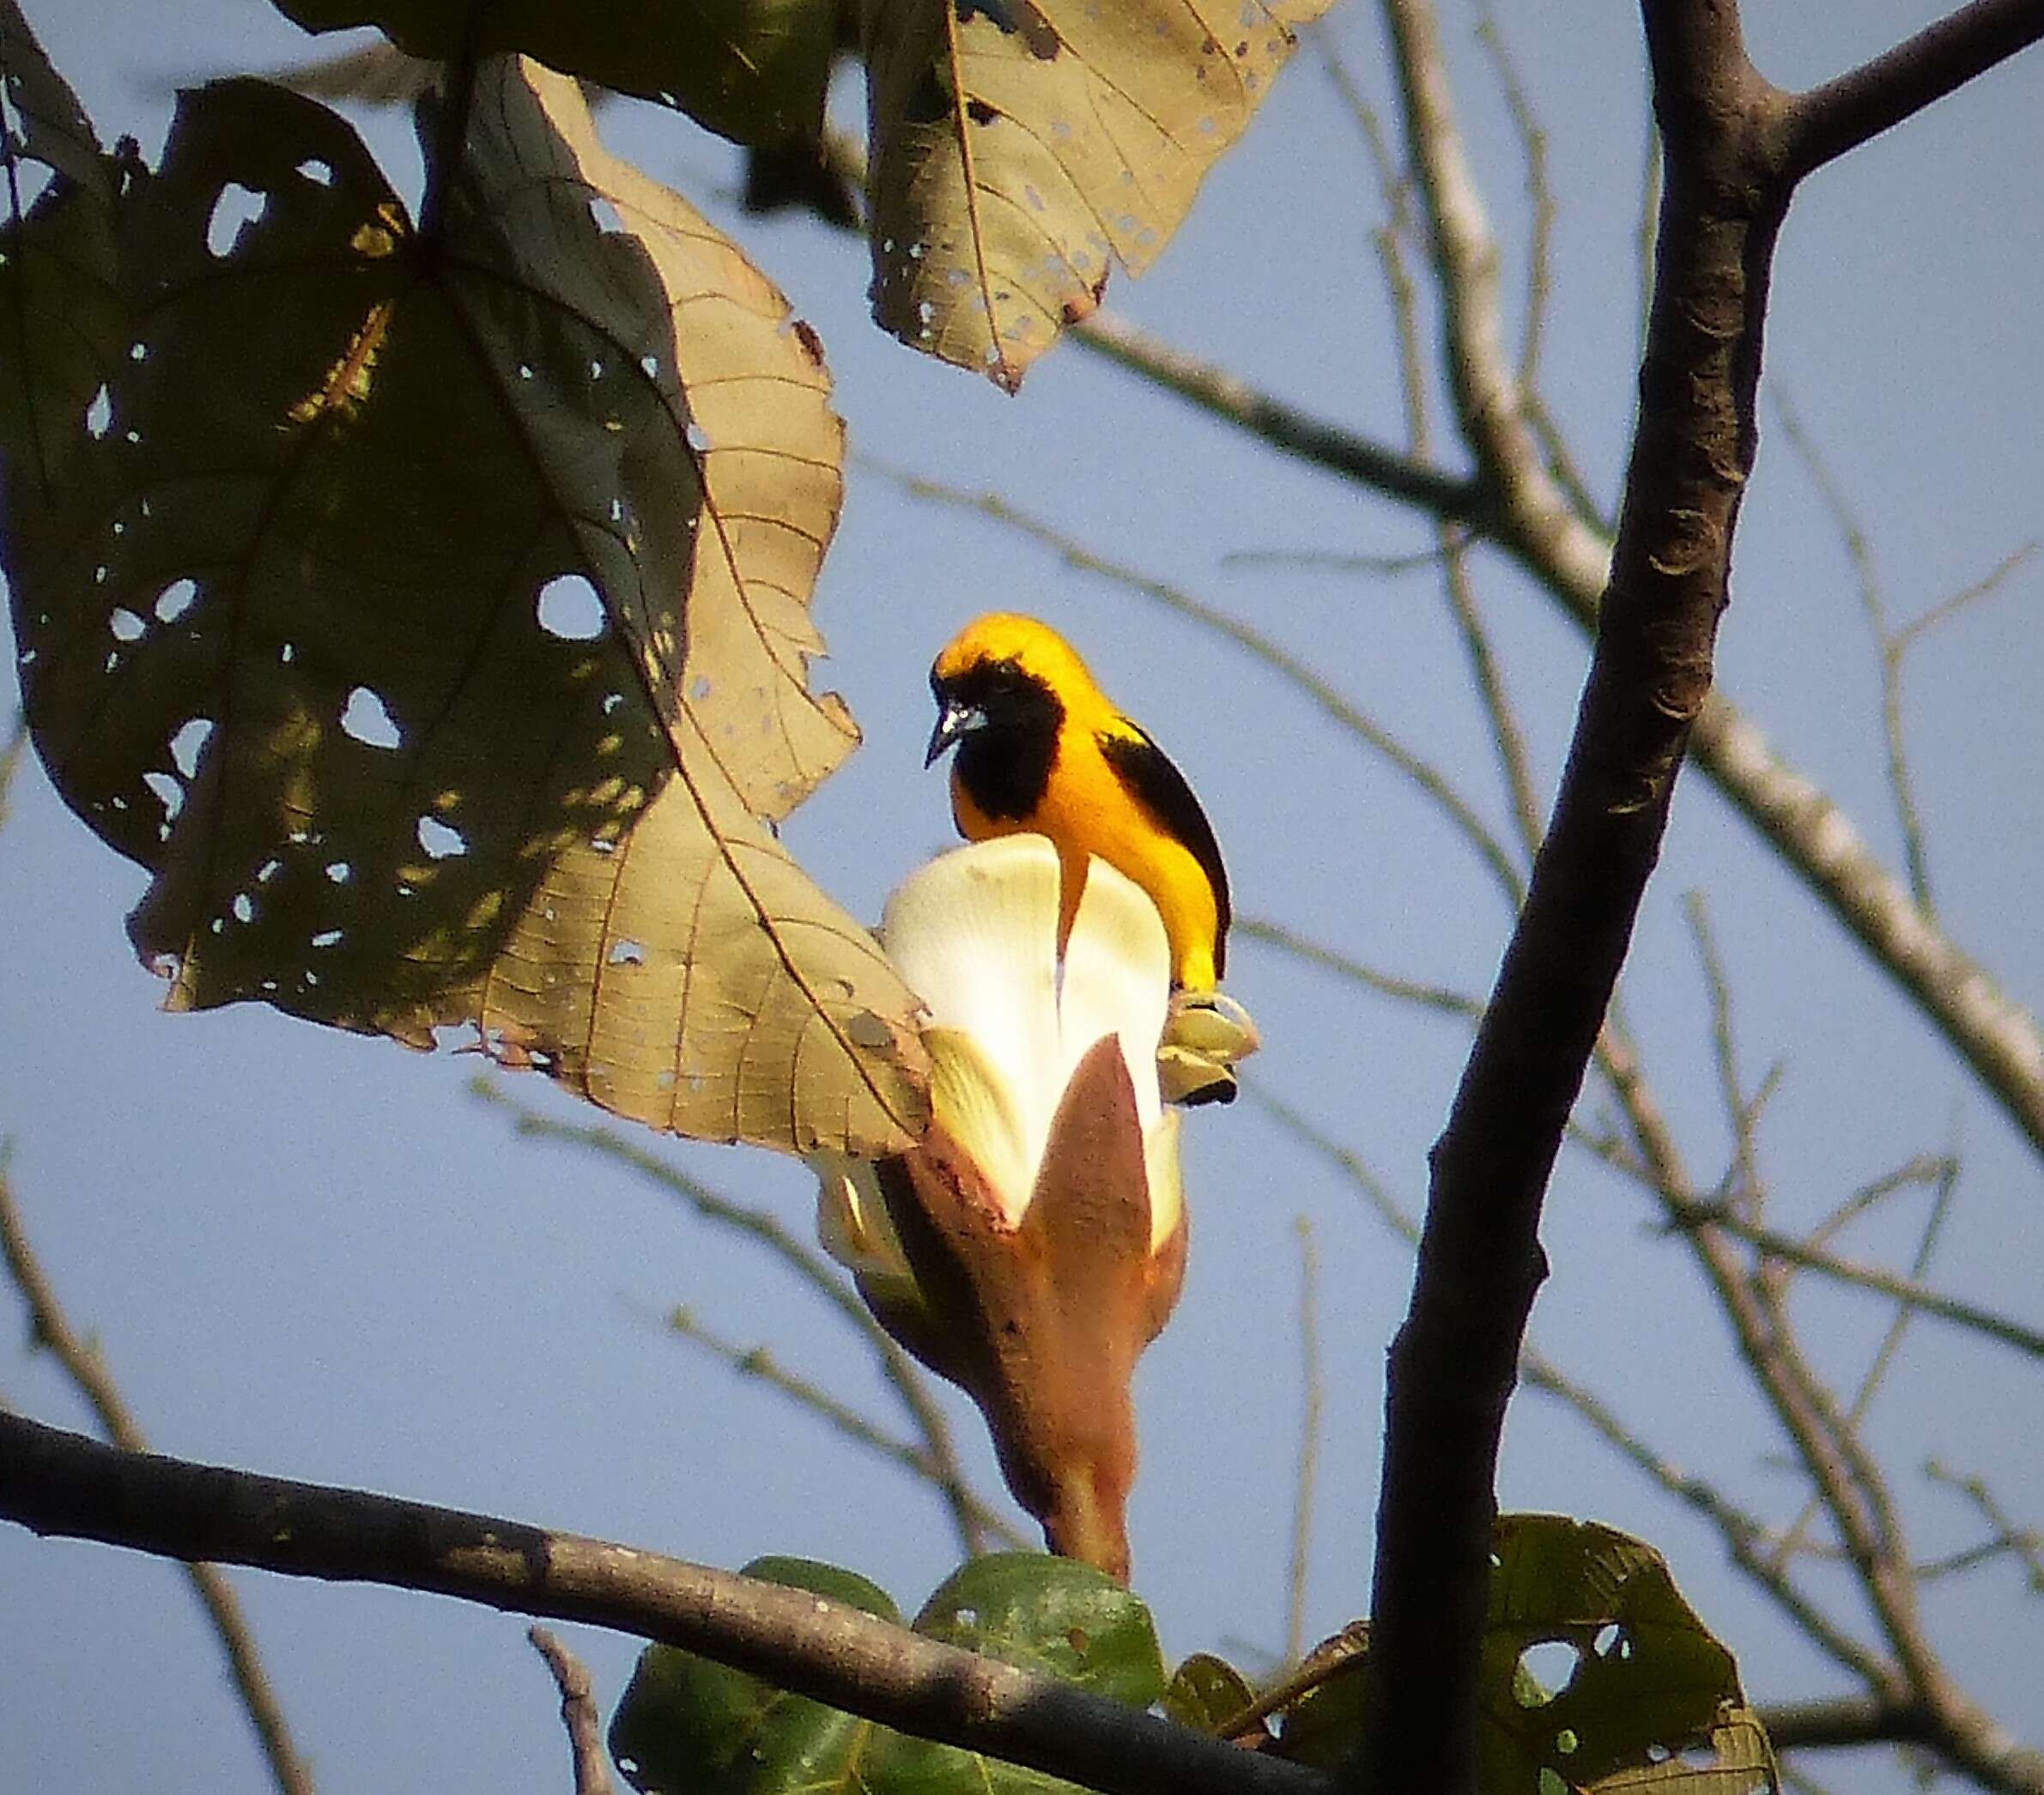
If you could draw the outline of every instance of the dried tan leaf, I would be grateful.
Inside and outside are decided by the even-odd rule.
[[[160,173],[138,178],[119,215],[130,343],[105,371],[109,415],[73,421],[89,452],[44,500],[12,492],[5,544],[37,745],[70,803],[156,876],[130,925],[139,950],[172,976],[173,1008],[260,998],[299,1016],[426,1045],[446,1024],[474,1022],[500,1058],[537,1065],[616,1112],[694,1136],[870,1151],[901,1143],[925,1114],[913,999],[871,939],[785,856],[769,827],[841,759],[855,736],[841,703],[808,692],[810,588],[837,515],[841,436],[815,343],[770,283],[679,199],[601,150],[572,81],[506,62],[479,77],[470,140],[436,235],[421,238],[352,131],[320,106],[258,82],[222,82],[183,100]]]
[[[906,343],[1016,389],[1029,363],[1098,303],[1113,252],[1133,274],[1146,268],[1183,220],[1209,167],[1240,135],[1295,45],[1295,27],[1321,14],[1332,0],[866,0],[864,40],[868,71],[875,318]]]

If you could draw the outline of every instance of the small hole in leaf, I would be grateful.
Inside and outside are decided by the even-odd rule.
[[[103,382],[87,407],[84,421],[87,431],[95,440],[103,438],[111,426],[112,416],[112,406],[109,389]]]
[[[209,250],[217,258],[226,258],[239,249],[244,232],[261,220],[268,205],[267,194],[232,181],[224,184],[216,198],[207,224],[206,239]]]
[[[332,882],[337,885],[345,884],[353,877],[353,869],[349,863],[343,860],[329,863],[324,869],[324,876]]]
[[[339,723],[343,732],[365,745],[385,750],[397,749],[403,736],[381,695],[367,687],[358,686],[351,690]]]
[[[196,716],[186,721],[171,737],[168,743],[170,755],[179,773],[188,779],[195,776],[200,755],[215,727],[213,719]]]
[[[151,770],[143,775],[143,782],[162,804],[167,820],[174,819],[181,810],[185,801],[185,793],[181,784],[169,773]]]
[[[624,223],[614,203],[607,197],[598,196],[590,203],[591,215],[599,228],[605,233],[622,233],[625,229]]]
[[[255,908],[252,897],[246,893],[236,894],[230,907],[234,918],[240,923],[246,924],[252,921],[255,913]]]
[[[143,619],[124,608],[118,608],[110,614],[108,621],[110,630],[117,640],[128,643],[139,640],[146,631],[147,626]]]
[[[416,834],[422,849],[430,858],[437,860],[466,854],[469,844],[460,831],[429,816],[422,816],[417,819]]]
[[[642,965],[646,962],[646,954],[644,946],[635,940],[620,939],[612,943],[606,955],[607,962],[611,965]]]
[[[177,580],[164,588],[153,605],[154,613],[159,621],[166,623],[173,622],[190,609],[199,593],[196,582],[187,577]]]
[[[592,584],[581,574],[561,574],[549,581],[537,593],[535,609],[541,628],[549,634],[564,640],[585,641],[597,640],[606,633],[607,620],[602,601]]]
[[[1542,1640],[1522,1651],[1518,1662],[1519,1671],[1538,1689],[1521,1683],[1516,1693],[1522,1706],[1540,1707],[1562,1691],[1574,1674],[1579,1662],[1579,1652],[1574,1646],[1561,1640]]]
[[[318,158],[309,158],[298,164],[295,172],[303,179],[318,186],[331,188],[334,184],[334,173],[330,164]]]
[[[1624,1643],[1624,1634],[1616,1622],[1607,1622],[1593,1637],[1591,1650],[1600,1658],[1608,1658]]]
[[[326,949],[339,944],[344,937],[344,931],[337,927],[318,931],[310,937],[310,945],[317,949]]]

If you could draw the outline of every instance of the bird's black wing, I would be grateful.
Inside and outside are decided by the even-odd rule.
[[[1196,795],[1174,763],[1140,727],[1122,719],[1130,734],[1101,731],[1096,738],[1101,755],[1155,823],[1179,841],[1190,852],[1208,877],[1214,894],[1217,913],[1214,960],[1216,976],[1223,971],[1225,937],[1232,921],[1228,882],[1217,840]]]

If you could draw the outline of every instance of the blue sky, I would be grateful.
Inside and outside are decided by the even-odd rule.
[[[885,1412],[862,1353],[784,1271],[607,1162],[513,1138],[505,1114],[469,1096],[474,1059],[420,1057],[252,1008],[167,1017],[121,919],[143,888],[26,767],[0,840],[0,1129],[12,1136],[11,1177],[73,1316],[163,1450],[509,1514],[731,1566],[764,1551],[828,1558],[870,1574],[911,1607],[949,1569],[955,1553],[937,1501],[661,1328],[685,1302],[717,1330]],[[1882,761],[1877,661],[1836,534],[1773,409],[1790,396],[1865,524],[1899,619],[1965,585],[2044,528],[2044,59],[2035,53],[1822,174],[1796,199],[1776,269],[1760,465],[1741,522],[1722,688],[1900,864]],[[920,771],[929,656],[973,611],[999,605],[1056,622],[1185,768],[1213,815],[1243,913],[1295,926],[1374,966],[1473,991],[1486,988],[1511,919],[1469,857],[1422,801],[1268,671],[1150,599],[1089,576],[981,518],[910,502],[870,464],[858,464],[816,602],[865,745],[785,834],[810,868],[858,914],[949,834],[941,776]],[[1245,549],[1394,555],[1425,546],[1422,523],[1267,453],[1068,345],[1033,370],[1022,397],[922,361],[871,330],[862,252],[820,226],[736,220],[729,150],[682,120],[620,112],[612,145],[672,181],[749,245],[822,334],[855,452],[971,489],[996,489],[1096,551],[1174,580],[1268,632],[1457,779],[1488,817],[1506,814],[1434,582],[1222,560]],[[1144,1477],[1132,1513],[1137,1582],[1174,1654],[1217,1647],[1248,1660],[1280,1646],[1301,1402],[1295,1216],[1313,1222],[1328,1383],[1309,1633],[1331,1631],[1366,1602],[1384,1350],[1406,1296],[1408,1262],[1326,1163],[1250,1105],[1194,1115],[1186,1131],[1192,1263],[1178,1318],[1139,1382]],[[1781,1225],[1807,1224],[1909,1154],[1959,1143],[1967,1161],[1932,1282],[2035,1320],[2044,1179],[1945,1050],[1699,777],[1687,774],[1629,974],[1626,1001],[1696,1175],[1707,1185],[1728,1146],[1682,894],[1706,891],[1750,1082],[1781,1062],[1762,1151]],[[1371,435],[1400,430],[1390,319],[1368,233],[1380,221],[1354,125],[1308,49],[1141,282],[1116,279],[1108,303],[1184,347]],[[216,1654],[173,1568],[0,1531],[0,1760],[25,1786],[224,1794],[266,1786]],[[566,1754],[543,1671],[508,1617],[392,1592],[242,1580],[300,1745],[335,1792],[565,1787]],[[2044,1005],[2044,567],[2033,564],[1914,651],[1906,710],[1940,915],[2033,1010]],[[1771,1516],[1798,1498],[1721,1324],[1639,1195],[1578,1155],[1565,1157],[1549,1205],[1544,1348],[1673,1456]],[[1503,18],[1551,137],[1558,272],[1546,393],[1595,491],[1615,493],[1633,398],[1643,88],[1636,21],[1581,1]],[[1270,949],[1243,943],[1229,988],[1256,1012],[1262,1080],[1416,1202],[1465,1046],[1458,1024],[1356,997]],[[1964,1504],[1917,1468],[1936,1454],[2039,1521],[2035,1369],[1920,1322],[1868,1422],[1926,1553],[1977,1537]],[[1659,1543],[1764,1699],[1840,1686],[1734,1580],[1717,1539],[1536,1394],[1515,1407],[1502,1499],[1631,1526]],[[306,41],[279,14],[237,0],[153,9],[146,33],[112,0],[27,7],[102,131],[155,153],[177,82],[289,63]],[[2044,1614],[2005,1567],[1936,1586],[1930,1602],[1962,1681],[2032,1739]],[[1495,556],[1478,558],[1545,795],[1558,768],[1584,665],[1574,628]],[[1886,1],[1746,9],[1756,58],[1787,85],[1871,54],[1932,15]],[[1444,19],[1509,284],[1524,278],[1520,168],[1495,82],[1452,3]],[[812,1186],[800,1167],[767,1154],[664,1144],[676,1164],[806,1228]],[[1878,1305],[1804,1281],[1795,1312],[1826,1371],[1849,1385],[1887,1320]],[[0,1392],[30,1413],[81,1424],[83,1416],[46,1363],[10,1349]],[[1374,14],[1345,0],[1332,39],[1370,93],[1388,100]],[[1856,1256],[1905,1261],[1922,1199],[1873,1218],[1848,1241]],[[589,1632],[573,1640],[613,1701],[630,1644]],[[402,187],[417,159],[395,118],[366,134]],[[505,1095],[568,1121],[597,1119],[531,1077]],[[962,1403],[953,1404],[985,1482],[994,1482]]]

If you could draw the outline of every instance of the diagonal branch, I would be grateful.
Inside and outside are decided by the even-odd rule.
[[[1790,100],[1787,124],[1788,173],[1792,181],[1897,124],[2044,36],[2044,6],[2036,0],[1975,0],[1870,62]]]
[[[958,1649],[798,1591],[604,1542],[506,1519],[123,1450],[0,1412],[0,1514],[44,1535],[100,1540],[165,1556],[243,1563],[288,1574],[428,1590],[504,1610],[601,1626],[687,1648],[886,1725],[1079,1781],[1107,1795],[1149,1795],[1160,1786],[1203,1795],[1318,1795],[1326,1779],[1301,1767],[1252,1755],[1083,1689]]]

